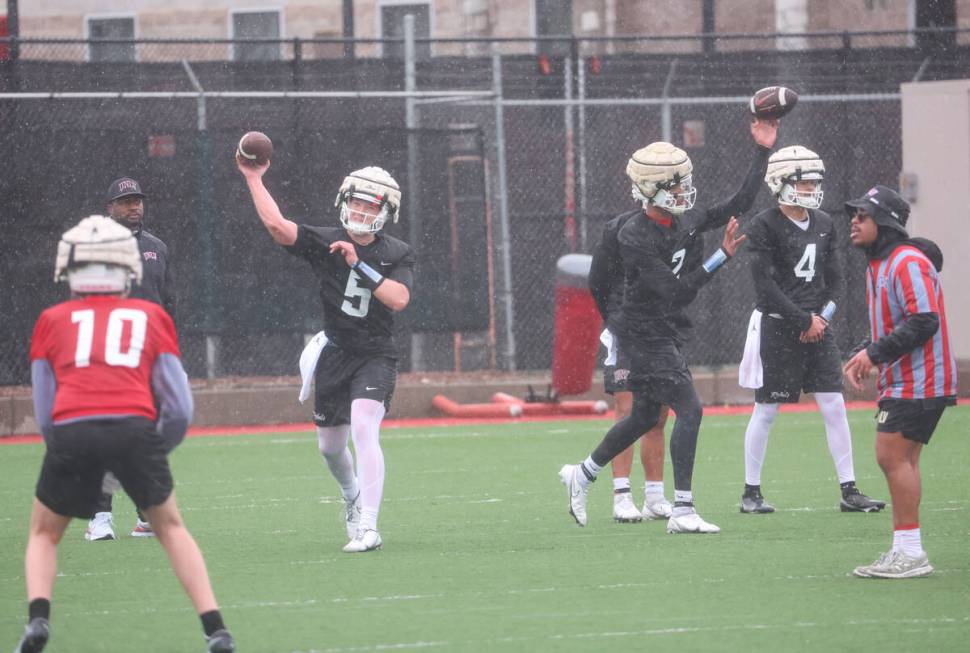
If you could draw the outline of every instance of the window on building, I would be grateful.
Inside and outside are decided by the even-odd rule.
[[[536,25],[536,36],[569,36],[573,34],[573,0],[535,0],[534,6]],[[569,41],[541,41],[538,46],[539,53],[554,56],[565,56],[569,54],[571,47]]]
[[[415,19],[415,38],[430,38],[430,7],[428,3],[415,4],[385,4],[380,7],[380,30],[381,38],[387,39],[404,38],[404,17],[409,14],[413,15]],[[404,54],[404,42],[383,43],[383,53],[384,57],[403,58]],[[415,44],[415,55],[418,60],[430,58],[431,52],[430,42],[420,42]]]
[[[231,16],[231,39],[281,39],[281,12],[276,10],[269,11],[232,11]],[[281,43],[257,43],[234,43],[232,47],[232,59],[238,61],[272,61],[281,59]]]
[[[88,60],[94,62],[127,62],[136,61],[136,48],[134,43],[97,43],[98,40],[109,39],[135,39],[135,18],[131,16],[93,16],[86,19],[87,36],[89,40],[88,49]]]
[[[916,0],[915,15],[915,28],[953,28],[957,26],[957,17],[956,0]],[[933,49],[943,49],[954,46],[956,42],[956,34],[952,31],[942,33],[920,33],[917,37],[917,45],[922,48]]]

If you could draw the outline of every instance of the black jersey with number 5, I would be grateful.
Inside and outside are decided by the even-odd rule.
[[[353,242],[347,232],[341,228],[308,226],[301,224],[294,244],[283,249],[309,262],[320,283],[320,296],[323,306],[324,329],[329,339],[337,346],[362,353],[396,356],[393,340],[393,312],[373,296],[372,291],[361,282],[361,276],[347,265],[341,253],[330,254],[329,247],[333,242],[342,241],[353,243],[359,258],[387,278],[403,284],[410,290],[413,280],[414,257],[410,246],[399,239],[379,233],[369,245],[361,245]]]
[[[820,210],[808,210],[807,224],[798,224],[775,207],[760,213],[754,217],[744,230],[747,236],[747,248],[753,258],[752,270],[757,296],[757,308],[764,313],[777,314],[796,323],[802,330],[811,326],[811,313],[819,313],[828,301],[839,302],[845,289],[845,280],[832,217]]]

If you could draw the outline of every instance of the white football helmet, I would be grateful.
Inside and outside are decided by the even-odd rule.
[[[392,217],[393,222],[397,222],[401,198],[401,192],[398,184],[386,170],[372,165],[350,173],[343,181],[335,201],[335,206],[340,207],[340,220],[345,229],[352,233],[361,234],[376,233],[383,227],[388,217]],[[377,205],[379,209],[376,217],[350,209],[349,201],[353,197]]]
[[[634,198],[642,203],[644,208],[654,205],[673,214],[681,214],[693,208],[696,196],[696,190],[692,184],[692,162],[685,151],[667,142],[654,142],[634,153],[629,160],[625,172],[633,184],[632,193]],[[672,190],[679,185],[679,190]]]
[[[822,183],[825,171],[823,160],[814,152],[800,145],[795,145],[780,149],[771,155],[768,163],[765,181],[772,193],[777,197],[780,204],[815,209],[820,208],[823,198]],[[815,181],[814,190],[798,191],[794,184],[799,181]]]
[[[136,239],[129,229],[107,217],[99,215],[92,215],[84,219],[76,226],[64,233],[58,245],[55,267],[54,281],[66,280],[74,293],[123,293],[129,291],[132,279],[139,283],[142,278],[142,265],[141,256]]]

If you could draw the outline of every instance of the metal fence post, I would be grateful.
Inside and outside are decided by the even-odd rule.
[[[578,116],[577,144],[579,165],[578,176],[579,206],[579,240],[580,250],[584,252],[588,251],[587,245],[588,233],[587,173],[586,144],[586,57],[579,56],[577,62],[577,92],[579,101]]]
[[[495,116],[495,135],[500,233],[500,241],[496,249],[501,260],[502,278],[497,291],[503,311],[504,331],[504,348],[501,359],[501,364],[504,369],[511,371],[516,370],[516,355],[512,284],[511,242],[508,201],[508,191],[506,161],[506,147],[504,129],[504,99],[502,87],[502,63],[499,43],[492,43],[492,69]]]
[[[419,140],[416,131],[419,119],[417,103],[413,96],[408,95],[405,100],[405,118],[407,133],[407,198],[408,206],[409,238],[411,246],[417,249],[422,241],[422,231],[420,201],[420,173]],[[412,93],[416,91],[416,70],[415,19],[414,14],[406,14],[404,18],[404,58],[405,92]],[[412,333],[410,347],[411,371],[419,371],[425,368],[424,354],[425,336],[419,333]]]
[[[182,65],[194,89],[197,93],[197,130],[199,190],[199,234],[202,246],[201,250],[202,284],[202,302],[204,309],[202,328],[206,338],[206,375],[209,380],[217,377],[219,338],[215,333],[214,301],[215,295],[213,283],[216,277],[214,249],[215,234],[212,203],[213,187],[209,137],[207,126],[206,95],[204,90],[187,60],[183,59]]]
[[[567,101],[564,107],[564,117],[565,137],[564,148],[565,164],[564,195],[564,234],[570,251],[575,253],[577,240],[576,235],[575,204],[575,162],[574,139],[574,105],[568,101],[573,99],[573,59],[570,55],[564,59],[564,97]]]

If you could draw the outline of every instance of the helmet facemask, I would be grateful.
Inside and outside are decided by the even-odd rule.
[[[820,175],[817,179],[807,178],[807,177],[800,180],[790,179],[783,180],[782,188],[778,195],[778,203],[791,206],[797,206],[808,209],[818,209],[821,205],[823,199],[822,180]],[[798,190],[797,185],[798,181],[815,181],[813,190]]]
[[[637,185],[633,185],[633,197],[641,202],[645,209],[653,205],[675,215],[683,214],[694,206],[697,190],[692,183],[692,175],[688,175],[675,183],[657,184],[658,188],[651,197],[647,197]]]
[[[376,233],[382,229],[390,213],[388,203],[379,201],[372,195],[351,191],[338,199],[340,210],[340,220],[344,228],[349,232],[360,235]],[[362,211],[352,206],[352,200],[358,200],[366,203],[367,207],[373,209],[372,211]]]

